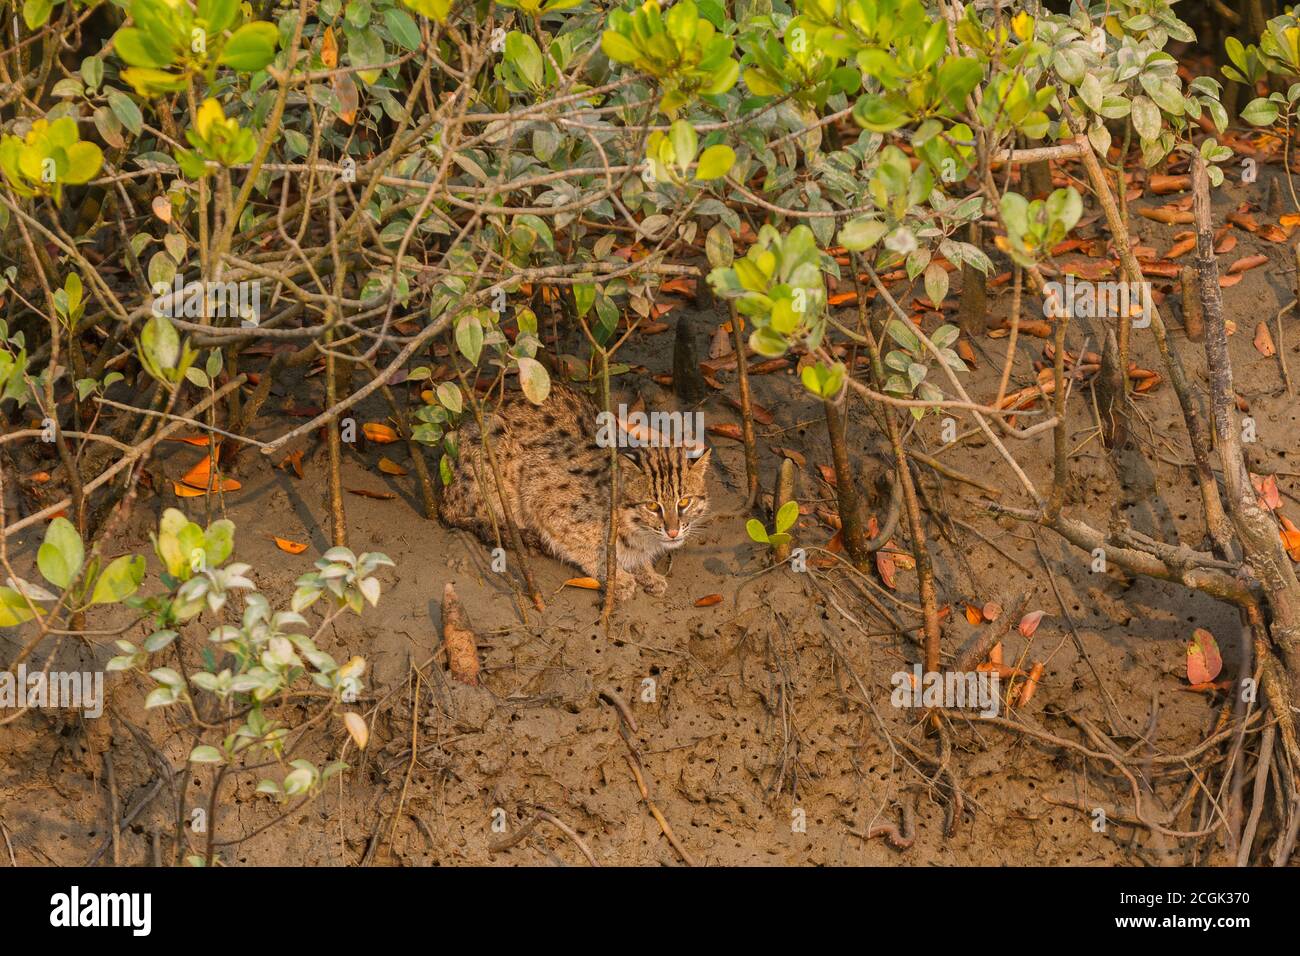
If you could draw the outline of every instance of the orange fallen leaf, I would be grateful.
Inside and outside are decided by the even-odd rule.
[[[1258,224],[1254,217],[1248,213],[1239,210],[1230,213],[1225,217],[1227,221],[1248,232],[1254,233],[1259,230]]]
[[[1044,664],[1036,661],[1031,668],[1029,675],[1021,691],[1017,706],[1024,707],[1029,703],[1033,696],[1044,671]]]
[[[772,446],[772,451],[783,457],[788,458],[801,468],[806,466],[807,462],[805,456],[797,450],[791,448],[779,446]]]
[[[1139,260],[1140,269],[1143,275],[1153,277],[1174,278],[1181,274],[1181,267],[1175,263],[1149,260]]]
[[[966,604],[964,608],[966,618],[972,626],[980,624],[982,617],[981,611],[977,606],[970,604]]]
[[[31,483],[38,484],[42,484],[51,480],[51,477],[49,473],[45,471],[38,471],[30,475],[28,479]]]
[[[195,446],[206,447],[209,443],[210,439],[210,435],[200,435],[198,436],[174,436],[167,439],[168,441],[172,441],[184,443]]]
[[[1168,205],[1156,208],[1140,208],[1136,211],[1145,218],[1167,224],[1190,224],[1194,222],[1193,212],[1178,209],[1173,206]]]
[[[404,476],[408,473],[404,468],[386,457],[380,457],[377,467],[382,473],[395,476]]]
[[[1234,274],[1220,276],[1219,282],[1220,288],[1229,288],[1239,283],[1244,276],[1241,272]]]
[[[1211,693],[1225,691],[1231,688],[1233,682],[1229,678],[1222,681],[1192,684],[1181,689],[1186,692]]]
[[[772,425],[776,422],[773,414],[760,404],[751,401],[750,405],[750,409],[753,420],[763,425]],[[729,396],[724,396],[724,400],[732,407],[738,411],[743,411],[741,403],[733,399]]]
[[[291,554],[300,554],[305,551],[309,545],[278,537],[273,537],[276,546],[281,550]]]
[[[976,665],[976,672],[997,673],[1000,679],[1009,679],[1015,677],[1028,677],[1027,673],[1020,668],[1003,664],[1000,662],[989,662]]]
[[[1191,188],[1191,175],[1172,175],[1152,174],[1148,179],[1147,185],[1153,194],[1160,195],[1185,191]]]
[[[707,595],[698,599],[694,603],[694,607],[709,607],[721,603],[723,599],[722,595],[717,593]]]
[[[768,374],[785,368],[790,364],[787,358],[775,358],[749,367],[748,372],[755,375]]]
[[[1256,349],[1260,354],[1266,357],[1270,357],[1276,355],[1276,348],[1268,327],[1266,323],[1261,321],[1257,325],[1253,342]]]
[[[346,490],[353,494],[364,497],[377,500],[391,500],[397,497],[394,493],[374,491],[366,489],[356,488],[347,488]]]
[[[1283,528],[1279,533],[1286,549],[1293,562],[1300,562],[1300,531],[1286,516],[1281,517]]]
[[[578,577],[566,580],[563,585],[565,587],[572,587],[591,590],[599,590],[602,586],[597,579],[589,577]]]
[[[639,331],[645,335],[656,335],[667,331],[672,327],[669,323],[659,322],[654,322],[640,326]]]
[[[842,530],[842,522],[838,513],[822,507],[818,507],[814,510],[817,516],[822,523],[829,527],[837,533]],[[837,546],[842,546],[842,541],[837,541],[833,538],[831,543]]]
[[[177,497],[196,497],[205,495],[206,491],[189,487],[178,482],[173,481],[173,489]]]
[[[362,428],[366,438],[379,444],[392,443],[398,441],[398,434],[389,424],[369,422],[363,424]]]
[[[304,454],[303,450],[297,450],[286,456],[276,467],[280,469],[290,468],[299,479],[304,477],[303,464],[303,458]]]
[[[1257,267],[1265,264],[1269,261],[1269,257],[1261,254],[1240,257],[1230,265],[1227,270],[1227,274],[1234,275]]]
[[[203,493],[207,493],[209,489],[211,470],[211,456],[204,456],[179,480],[184,484]],[[223,492],[237,490],[243,485],[235,479],[222,476],[218,474],[215,481],[211,481],[211,491]]]
[[[833,488],[837,486],[837,476],[834,468],[828,465],[821,464],[817,466],[818,471],[824,481]]]
[[[708,426],[706,430],[709,434],[730,439],[736,441],[743,441],[743,433],[740,426],[730,423],[722,423]]]

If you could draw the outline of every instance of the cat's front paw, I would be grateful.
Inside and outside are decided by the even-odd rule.
[[[648,595],[661,596],[666,593],[668,586],[668,582],[665,576],[653,571],[649,571],[639,577],[639,582]]]
[[[636,579],[629,573],[620,569],[616,574],[615,595],[619,601],[624,601],[630,598],[635,594],[637,583]]]

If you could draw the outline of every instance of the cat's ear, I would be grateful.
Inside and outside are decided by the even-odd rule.
[[[708,464],[711,454],[711,448],[706,448],[690,465],[690,473],[697,476],[702,476],[707,470]]]
[[[620,464],[636,475],[644,475],[644,470],[642,467],[641,457],[638,452],[630,450],[623,450],[620,455]]]

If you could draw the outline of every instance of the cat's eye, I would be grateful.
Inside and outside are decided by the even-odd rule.
[[[683,510],[689,507],[693,500],[692,498],[688,496],[680,499],[677,503],[679,510]]]
[[[647,511],[654,512],[661,511],[661,505],[657,502],[647,502],[642,505]]]

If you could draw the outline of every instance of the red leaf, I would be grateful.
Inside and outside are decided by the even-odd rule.
[[[1194,632],[1187,649],[1187,676],[1190,683],[1194,685],[1211,683],[1217,677],[1222,668],[1222,659],[1214,637],[1208,630],[1198,628]]]

